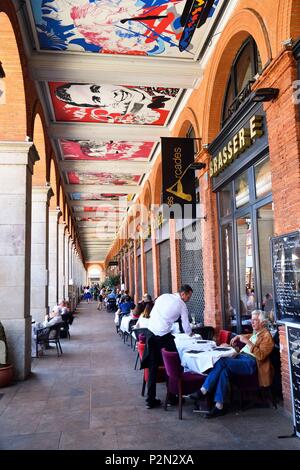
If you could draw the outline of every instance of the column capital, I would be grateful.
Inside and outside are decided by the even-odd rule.
[[[32,201],[35,202],[44,202],[48,204],[50,200],[51,197],[55,195],[52,189],[49,185],[44,185],[46,186],[33,186],[32,189]]]
[[[52,218],[56,217],[58,222],[58,219],[62,213],[59,207],[57,207],[54,209],[49,208],[49,216],[54,217]]]
[[[37,152],[36,148],[32,142],[0,141],[0,164],[11,165],[28,165],[28,166],[32,174],[34,163],[40,159]]]

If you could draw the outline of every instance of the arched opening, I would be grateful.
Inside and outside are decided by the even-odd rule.
[[[27,132],[26,105],[23,74],[18,47],[14,31],[9,18],[4,12],[0,12],[0,29],[1,33],[0,50],[0,57],[2,68],[6,76],[0,79],[0,140],[11,141],[25,141]]]
[[[34,167],[34,171],[32,183],[33,186],[37,186],[44,187],[47,181],[46,178],[46,154],[45,137],[44,130],[41,118],[39,114],[36,114],[34,122],[33,141],[38,153],[40,160],[36,163]]]

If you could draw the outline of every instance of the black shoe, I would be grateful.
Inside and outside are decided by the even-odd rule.
[[[175,396],[171,398],[168,401],[168,405],[171,406],[175,406],[179,404],[179,397],[177,396]],[[182,404],[186,403],[185,402],[185,398],[182,398]]]
[[[159,407],[161,404],[161,400],[157,399],[153,399],[155,400],[150,402],[148,401],[147,400],[146,407],[147,409],[151,409],[157,407]]]
[[[213,409],[208,412],[205,416],[206,419],[211,419],[216,417],[225,415],[228,412],[223,408],[224,409],[219,409],[215,407]]]

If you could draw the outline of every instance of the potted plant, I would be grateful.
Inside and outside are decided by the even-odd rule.
[[[0,388],[3,387],[7,386],[11,381],[13,377],[13,367],[12,365],[7,363],[7,343],[4,328],[1,322],[0,323]]]

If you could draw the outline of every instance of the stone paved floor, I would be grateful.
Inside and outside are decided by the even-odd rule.
[[[292,427],[291,419],[280,409],[252,409],[245,412],[232,413],[208,422],[202,415],[193,413],[193,402],[187,398],[183,413],[183,420],[179,421],[177,409],[173,407],[166,412],[162,409],[147,410],[141,394],[142,371],[134,369],[135,353],[116,335],[112,313],[96,311],[96,303],[86,304],[80,303],[78,313],[71,328],[71,340],[62,339],[63,357],[57,358],[55,349],[46,351],[46,356],[33,360],[31,378],[1,390],[0,409],[0,449],[130,449],[214,449],[300,449],[300,439],[277,439],[278,434],[290,434]],[[158,397],[163,399],[165,394],[165,384],[158,384]]]

